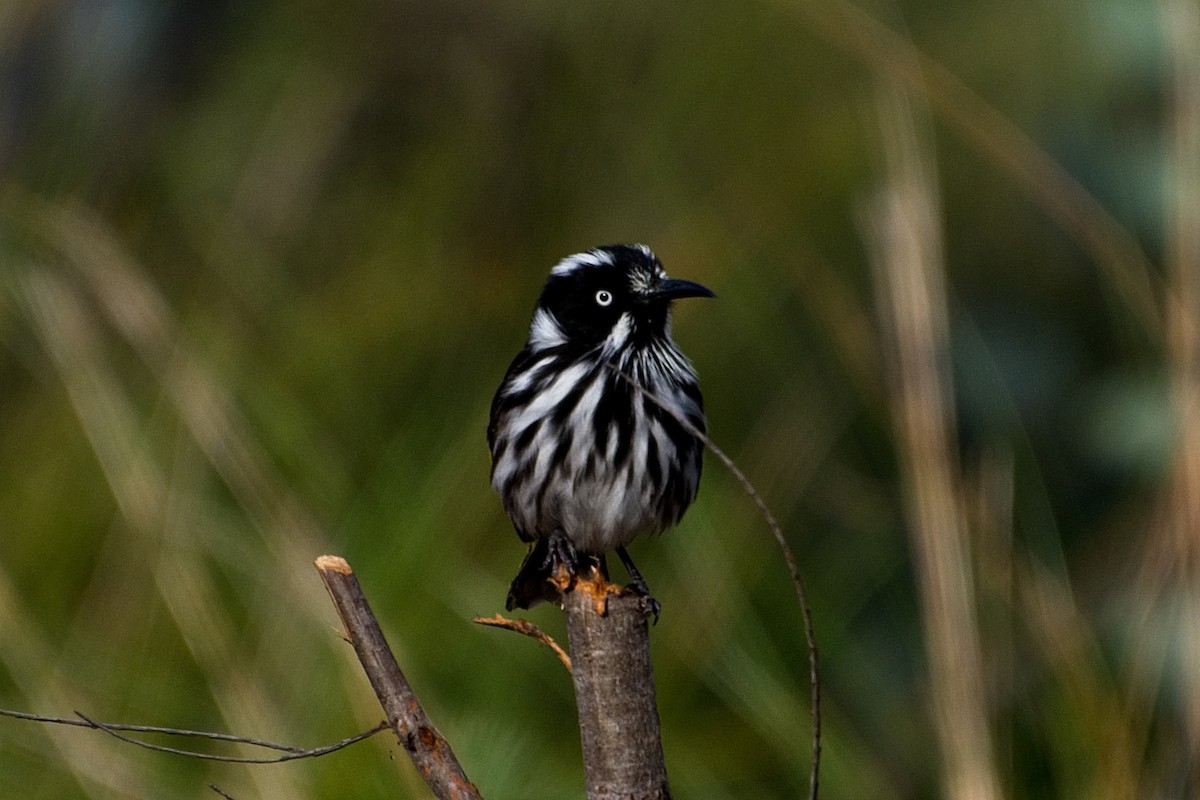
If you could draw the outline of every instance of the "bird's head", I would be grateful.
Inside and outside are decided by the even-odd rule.
[[[669,311],[672,300],[690,297],[714,297],[713,291],[695,282],[668,278],[659,260],[647,245],[634,244],[602,246],[565,258],[553,268],[540,297],[531,328],[529,344],[536,350],[571,343],[589,348],[606,343],[616,350],[629,345],[645,346],[655,341],[669,338]]]

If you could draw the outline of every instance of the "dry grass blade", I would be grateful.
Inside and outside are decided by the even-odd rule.
[[[130,532],[148,552],[156,554],[154,584],[192,654],[218,687],[213,694],[229,729],[286,730],[286,723],[265,688],[244,680],[226,680],[231,665],[239,661],[233,643],[221,633],[237,626],[222,615],[221,595],[210,572],[204,569],[198,541],[174,539],[161,523],[176,500],[163,476],[171,473],[158,462],[138,422],[131,398],[112,368],[102,325],[75,282],[47,268],[19,277],[28,318],[55,367]],[[256,771],[252,776],[262,794],[286,793],[294,796],[301,792],[299,781],[287,771]],[[96,258],[107,252],[103,242],[97,242]]]
[[[80,694],[80,687],[72,685],[71,676],[45,667],[54,663],[60,651],[52,645],[44,629],[30,612],[6,571],[0,566],[0,639],[6,643],[0,650],[0,663],[14,688],[31,707],[49,707],[56,704],[86,702],[87,698]],[[154,791],[142,767],[130,753],[114,753],[95,737],[85,737],[82,741],[59,726],[38,726],[46,744],[42,744],[35,735],[22,736],[23,747],[38,749],[48,759],[52,753],[82,788],[115,797]]]
[[[1166,202],[1169,235],[1167,272],[1170,290],[1167,311],[1167,340],[1178,442],[1170,480],[1164,500],[1164,545],[1176,576],[1182,641],[1180,675],[1184,728],[1190,763],[1195,764],[1200,757],[1200,7],[1192,0],[1163,0],[1161,7],[1162,24],[1170,60],[1171,156]],[[1193,770],[1191,788],[1195,792],[1197,777]]]
[[[1147,755],[1162,723],[1154,709],[1164,693],[1179,699],[1179,731],[1172,731],[1187,751],[1171,759],[1180,765],[1200,760],[1200,597],[1200,395],[1200,8],[1188,0],[1161,0],[1160,18],[1170,64],[1165,91],[1169,109],[1169,157],[1164,200],[1167,232],[1166,271],[1165,340],[1176,445],[1173,457],[1131,593],[1130,638],[1122,722],[1128,731],[1124,751],[1138,754],[1125,768],[1125,783],[1106,782],[1117,787],[1110,796],[1180,793],[1175,765],[1155,767]],[[1107,763],[1121,763],[1122,749],[1114,746],[1105,754]],[[1194,794],[1198,779],[1193,769],[1185,778]]]
[[[819,3],[787,0],[787,10],[799,13],[817,33],[868,64],[877,74],[902,83],[907,90],[925,96],[931,108],[993,164],[1023,189],[1053,220],[1089,253],[1148,336],[1157,337],[1162,333],[1162,316],[1155,283],[1156,270],[1132,234],[1078,181],[1009,118],[977,94],[951,72],[916,48],[912,43],[866,11],[845,0]]]
[[[1021,587],[1019,613],[1048,664],[1057,676],[1062,689],[1058,713],[1065,719],[1081,720],[1079,740],[1089,752],[1098,754],[1096,769],[1086,796],[1100,800],[1121,800],[1125,798],[1153,796],[1157,793],[1138,790],[1139,763],[1146,752],[1146,741],[1136,739],[1142,734],[1124,721],[1114,718],[1113,711],[1120,708],[1123,699],[1110,679],[1102,644],[1098,639],[1093,625],[1077,604],[1070,584],[1031,559],[1021,559],[1015,568],[1017,583]]]
[[[1001,796],[1000,783],[994,771],[972,571],[959,491],[948,359],[948,329],[936,177],[927,146],[920,138],[905,91],[890,84],[880,92],[881,123],[889,177],[868,221],[885,340],[894,344],[888,353],[897,443],[901,456],[906,514],[916,560],[936,725],[945,775],[944,796],[974,800],[990,800]]]

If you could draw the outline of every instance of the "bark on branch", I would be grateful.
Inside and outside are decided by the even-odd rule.
[[[586,778],[588,800],[667,800],[670,796],[662,748],[646,617],[641,598],[629,593],[612,594],[608,587],[581,579],[562,597],[568,632]],[[597,610],[608,606],[603,615]]]
[[[390,726],[422,777],[439,800],[480,800],[479,791],[467,778],[449,745],[426,714],[400,669],[369,606],[360,586],[348,563],[340,557],[326,555],[318,558],[315,564],[329,592],[351,642],[385,713]]]

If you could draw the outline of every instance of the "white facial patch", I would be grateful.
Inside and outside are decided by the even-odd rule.
[[[626,312],[620,316],[602,345],[603,353],[605,358],[610,358],[624,349],[633,331],[634,325],[633,319],[630,313]]]
[[[535,351],[546,349],[562,345],[567,342],[567,338],[558,322],[552,314],[543,308],[538,308],[535,312],[531,325],[528,342],[528,346]]]

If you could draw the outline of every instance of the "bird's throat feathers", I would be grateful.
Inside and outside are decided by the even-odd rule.
[[[631,312],[625,312],[619,317],[606,337],[597,345],[587,348],[580,356],[587,360],[596,360],[608,362],[624,368],[640,361],[656,362],[662,359],[663,351],[671,351],[671,356],[680,356],[670,336],[669,320],[662,336],[646,336]],[[550,310],[539,308],[534,313],[526,348],[533,353],[542,353],[563,348],[572,343],[570,338]],[[673,362],[681,359],[671,358]]]

